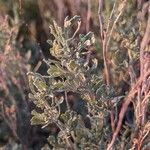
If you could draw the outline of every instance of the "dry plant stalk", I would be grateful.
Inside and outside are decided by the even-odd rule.
[[[111,117],[111,121],[113,133],[112,139],[109,145],[108,146],[107,150],[111,150],[121,128],[123,119],[130,103],[132,102],[134,106],[137,129],[137,132],[139,132],[140,127],[145,125],[146,121],[146,115],[150,94],[150,69],[149,71],[150,63],[150,56],[149,52],[144,52],[144,51],[148,44],[150,40],[150,8],[149,4],[150,2],[148,2],[143,6],[144,10],[148,11],[149,15],[147,23],[147,25],[145,33],[141,43],[140,50],[140,76],[135,82],[132,86],[131,89],[128,94],[124,99],[124,103],[122,105],[121,110],[119,114],[119,119],[115,131],[114,129],[114,125],[113,121],[114,121],[112,114]],[[106,82],[109,87],[110,85],[110,76],[108,50],[109,44],[114,27],[118,21],[120,17],[123,12],[123,8],[126,4],[127,2],[126,0],[122,2],[120,12],[113,23],[111,29],[109,28],[110,24],[108,21],[108,25],[105,32],[104,27],[104,18],[102,13],[103,9],[104,2],[103,0],[99,0],[99,15],[100,29],[102,44],[103,44],[104,70],[106,78]],[[145,137],[149,134],[149,131],[145,134],[142,128],[141,130],[141,134],[134,138],[134,141],[133,140],[134,145],[137,145],[138,150],[140,150]],[[110,16],[110,20],[113,14],[115,5],[115,2],[114,5],[112,12]],[[137,143],[134,143],[135,139],[136,139]],[[146,14],[146,11],[142,13]],[[108,35],[109,31],[111,31],[110,34],[109,33]],[[145,136],[144,137],[144,138],[141,137]]]
[[[102,47],[103,51],[104,67],[104,73],[106,81],[107,86],[109,87],[110,85],[110,72],[109,63],[108,52],[108,48],[106,47],[107,43],[107,39],[106,36],[107,38],[106,32],[108,32],[104,30],[104,21],[103,10],[104,2],[103,0],[99,0],[99,8],[98,12],[99,16],[100,32],[100,38],[102,43],[103,49]]]
[[[110,16],[108,20],[107,27],[105,27],[104,21],[103,10],[104,4],[104,0],[99,0],[99,8],[98,13],[99,17],[100,31],[100,38],[102,43],[103,49],[102,47],[103,51],[104,68],[104,73],[106,81],[107,86],[110,87],[111,80],[110,75],[111,77],[110,72],[110,66],[109,53],[108,55],[109,51],[109,46],[112,34],[117,22],[118,22],[119,18],[120,18],[127,3],[127,0],[124,0],[119,6],[118,10],[119,12],[116,18],[113,22],[112,26],[110,26],[111,20],[112,22],[112,17],[113,17],[117,1],[117,0],[114,3],[113,8],[111,12]]]

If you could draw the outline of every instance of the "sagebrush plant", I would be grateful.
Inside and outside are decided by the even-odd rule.
[[[67,16],[64,22],[64,27],[63,29],[57,25],[55,21],[53,23],[50,27],[51,33],[54,37],[54,41],[48,41],[53,45],[49,52],[57,59],[53,60],[48,59],[43,61],[48,65],[47,75],[42,75],[38,73],[29,72],[28,75],[29,80],[29,84],[32,94],[29,95],[30,97],[36,105],[40,109],[31,111],[33,116],[31,120],[31,124],[41,124],[43,128],[54,122],[59,129],[58,135],[54,136],[50,135],[48,139],[49,143],[53,146],[54,149],[63,149],[72,148],[76,149],[78,148],[83,149],[87,148],[92,149],[99,149],[103,144],[102,143],[106,140],[107,136],[103,136],[108,132],[109,135],[109,127],[105,128],[107,120],[106,121],[107,111],[107,98],[113,96],[113,91],[106,93],[106,88],[107,88],[103,82],[102,74],[97,73],[96,69],[98,64],[98,60],[92,56],[92,52],[91,48],[95,41],[94,34],[91,32],[89,32],[85,35],[79,35],[79,39],[74,38],[80,26],[81,22],[81,18],[79,16],[75,16],[69,20]],[[71,109],[68,99],[68,93],[71,92],[79,94],[84,102],[83,108],[87,113],[86,117],[89,121],[89,128],[87,128],[82,115]],[[70,38],[70,28],[77,22],[78,27],[74,34]],[[61,104],[66,103],[66,111],[62,111]]]
[[[38,108],[32,111],[33,116],[31,120],[31,124],[40,124],[44,128],[54,123],[59,129],[57,134],[51,134],[48,139],[49,145],[45,145],[44,149],[101,149],[105,149],[109,150],[113,149],[148,149],[150,144],[149,137],[150,128],[149,115],[149,92],[150,88],[149,77],[149,57],[148,44],[149,22],[147,22],[147,27],[145,34],[143,36],[143,30],[146,25],[140,21],[142,20],[141,16],[145,17],[148,10],[149,1],[143,7],[141,6],[142,11],[139,11],[139,18],[137,20],[137,12],[132,13],[135,3],[130,1],[130,5],[127,5],[127,0],[111,2],[106,4],[104,10],[103,0],[99,0],[99,7],[100,34],[101,44],[101,49],[103,53],[104,67],[103,71],[97,68],[99,63],[94,54],[94,46],[95,41],[94,34],[90,32],[77,38],[77,32],[79,31],[81,24],[81,19],[78,15],[70,19],[65,19],[63,28],[59,27],[55,21],[53,23],[50,27],[51,33],[54,37],[54,41],[48,41],[52,46],[50,53],[56,58],[53,60],[49,59],[44,61],[48,67],[47,74],[42,75],[38,73],[29,72],[28,75],[30,88],[32,92],[29,96]],[[76,93],[80,98],[82,102],[82,108],[85,112],[84,115],[77,110],[73,109],[70,103],[69,96],[72,93]],[[77,30],[71,35],[71,28],[75,26],[77,22]],[[130,15],[132,16],[127,19],[125,17]],[[141,40],[140,36],[145,37]],[[65,104],[66,108],[64,111],[64,105]]]

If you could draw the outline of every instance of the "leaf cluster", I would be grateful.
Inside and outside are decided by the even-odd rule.
[[[60,130],[56,136],[51,135],[48,139],[50,145],[55,149],[64,149],[68,148],[81,149],[87,148],[94,149],[99,149],[100,143],[104,140],[103,138],[105,130],[104,123],[106,120],[103,119],[108,115],[106,110],[107,106],[107,97],[110,97],[111,93],[106,92],[107,87],[105,85],[103,81],[102,75],[96,72],[96,69],[98,64],[98,60],[92,56],[92,52],[91,48],[95,41],[94,35],[91,31],[84,35],[79,35],[79,39],[75,38],[75,33],[71,37],[71,29],[76,23],[79,24],[81,20],[79,16],[75,16],[69,20],[68,17],[65,20],[63,29],[59,27],[55,21],[53,23],[50,27],[51,34],[54,36],[54,41],[48,41],[52,46],[50,52],[55,58],[55,60],[47,59],[49,60],[44,60],[48,67],[46,75],[42,75],[38,73],[29,72],[28,75],[29,85],[32,92],[29,96],[38,108],[38,110],[33,110],[32,113],[33,116],[31,120],[31,124],[41,124],[43,129],[51,123],[55,123]],[[86,117],[89,121],[89,127],[87,127],[83,116],[74,110],[72,110],[68,99],[69,91],[80,95],[83,101],[85,101],[85,108],[87,112]],[[62,104],[65,103],[66,107],[65,113],[62,110]]]

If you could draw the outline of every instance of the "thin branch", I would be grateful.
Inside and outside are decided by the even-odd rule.
[[[118,0],[115,0],[112,10],[110,16],[108,20],[107,29],[106,27],[106,32],[110,31],[109,30],[109,29],[113,15],[114,14],[117,1]]]
[[[81,20],[79,20],[77,24],[78,24],[77,28],[73,35],[71,39],[73,39],[76,35],[80,29],[81,25]]]
[[[140,46],[140,68],[141,66],[140,71],[141,76],[143,72],[143,67],[144,63],[143,65],[143,59],[144,51],[146,47],[150,41],[150,3],[148,3],[149,5],[148,9],[149,17],[148,18],[146,30],[143,38]]]
[[[108,49],[106,47],[107,38],[106,35],[106,31],[104,29],[104,21],[103,12],[104,0],[99,0],[99,8],[98,13],[99,17],[100,31],[100,38],[102,42],[103,48],[103,52],[104,68],[104,73],[106,81],[107,88],[108,87],[110,87],[110,77],[109,64],[108,53]]]
[[[111,125],[112,131],[114,134],[115,130],[115,124],[114,113],[113,108],[110,112]]]
[[[103,20],[104,20],[102,12],[103,12],[104,0],[99,0],[99,8],[98,12],[99,18],[100,29],[101,39],[102,41],[104,39],[103,26]]]
[[[67,42],[73,40],[76,35],[80,29],[81,25],[81,21],[80,19],[77,23],[77,28],[72,37],[67,40]]]
[[[69,109],[70,111],[70,106],[68,100],[67,91],[65,91],[65,99],[68,111]]]
[[[113,136],[111,142],[108,146],[107,150],[111,150],[116,139],[121,128],[123,119],[129,105],[132,100],[135,96],[135,94],[137,94],[139,88],[142,88],[140,87],[144,79],[147,78],[147,77],[150,73],[150,69],[142,76],[140,76],[140,77],[137,81],[133,86],[128,95],[124,100],[124,102],[121,108],[121,110],[119,114],[119,121],[118,121],[116,129],[114,133],[113,132]]]
[[[112,34],[114,30],[114,28],[116,24],[121,16],[123,12],[124,6],[125,8],[126,2],[125,4],[126,1],[123,2],[125,3],[122,4],[120,12],[117,17],[113,23],[109,36],[106,46],[106,48],[108,48],[110,41],[110,40],[112,36]],[[108,32],[107,30],[106,32]]]
[[[87,15],[87,19],[86,30],[88,33],[90,29],[90,25],[91,11],[91,0],[88,0],[87,4],[88,6]]]

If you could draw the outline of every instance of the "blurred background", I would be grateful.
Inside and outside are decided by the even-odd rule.
[[[61,27],[63,24],[63,22],[66,16],[73,17],[71,16],[77,15],[81,16],[82,20],[82,25],[80,31],[80,33],[85,33],[91,29],[97,34],[99,33],[98,20],[98,14],[97,16],[98,8],[98,1],[96,0],[75,0],[77,1],[69,0],[16,0],[0,0],[0,5],[1,15],[9,15],[17,24],[18,22],[20,26],[19,28],[19,32],[16,39],[22,43],[25,49],[37,49],[41,48],[45,57],[49,55],[49,49],[50,45],[46,42],[48,38],[50,38],[49,25],[53,20],[57,20],[56,21]],[[38,45],[34,44],[36,43],[40,44]]]

